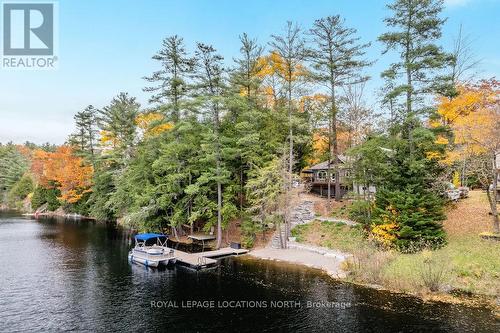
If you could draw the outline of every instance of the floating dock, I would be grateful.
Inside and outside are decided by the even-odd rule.
[[[233,255],[239,255],[244,254],[249,251],[245,249],[235,249],[230,247],[226,247],[218,250],[201,252],[195,253],[189,253],[174,249],[174,255],[177,259],[177,263],[181,265],[196,269],[209,268],[217,265],[217,260],[213,259]]]

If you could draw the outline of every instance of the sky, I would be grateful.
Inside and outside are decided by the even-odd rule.
[[[375,62],[366,72],[372,78],[367,86],[367,99],[374,101],[377,88],[381,86],[380,74],[390,62],[390,56],[381,56],[382,45],[376,41],[377,37],[386,30],[382,19],[391,14],[386,8],[387,1],[363,0],[263,0],[242,1],[234,0],[171,0],[113,1],[91,0],[59,0],[58,5],[59,62],[57,70],[43,71],[12,71],[0,70],[0,142],[26,142],[62,144],[73,130],[73,114],[91,104],[99,108],[109,103],[114,96],[123,91],[135,96],[144,107],[148,106],[148,94],[141,90],[146,84],[143,78],[159,68],[157,63],[151,58],[160,47],[163,38],[176,34],[184,38],[188,50],[193,50],[197,40],[212,44],[225,58],[226,65],[231,66],[239,51],[239,35],[245,32],[266,46],[271,34],[280,34],[288,20],[296,22],[305,29],[309,28],[316,19],[329,15],[339,14],[346,19],[346,25],[357,29],[362,42],[373,42],[366,54],[366,58]],[[446,0],[443,16],[449,17],[443,29],[442,46],[450,50],[462,24],[464,31],[471,39],[476,57],[482,61],[479,70],[482,77],[500,77],[500,24],[497,17],[500,12],[500,0]]]

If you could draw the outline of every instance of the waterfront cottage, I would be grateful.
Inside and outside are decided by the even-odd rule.
[[[328,174],[330,174],[330,196],[335,198],[336,184],[336,175],[338,170],[340,190],[340,197],[343,197],[348,191],[350,187],[348,179],[349,171],[347,164],[347,157],[343,155],[339,155],[336,160],[329,163],[326,161],[320,163],[312,166],[302,171],[303,176],[307,186],[311,192],[318,194],[321,196],[328,196]]]

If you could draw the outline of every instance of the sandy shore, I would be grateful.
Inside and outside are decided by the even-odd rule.
[[[342,262],[346,260],[347,255],[336,251],[320,250],[323,248],[308,249],[294,248],[284,249],[263,248],[250,251],[248,255],[261,259],[270,260],[283,261],[323,270],[329,275],[334,278],[344,278],[346,274],[341,267]]]

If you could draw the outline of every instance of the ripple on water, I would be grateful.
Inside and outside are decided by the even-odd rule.
[[[183,268],[152,270],[127,263],[127,253],[131,245],[129,234],[113,227],[81,221],[48,219],[36,221],[10,215],[0,215],[0,331],[57,331],[64,330],[87,331],[156,331],[168,328],[178,331],[229,331],[380,332],[410,331],[421,332],[463,332],[467,331],[488,332],[498,331],[498,324],[487,310],[447,304],[425,304],[417,299],[337,282],[315,270],[285,264],[239,258],[223,260],[221,266],[213,270],[196,272]],[[302,307],[280,308],[265,307],[253,309],[220,307],[204,309],[182,308],[182,301],[208,301],[250,300],[255,301],[299,301]],[[342,308],[307,307],[307,302],[325,302],[325,300],[349,305]],[[177,301],[178,308],[151,308],[151,301]]]

